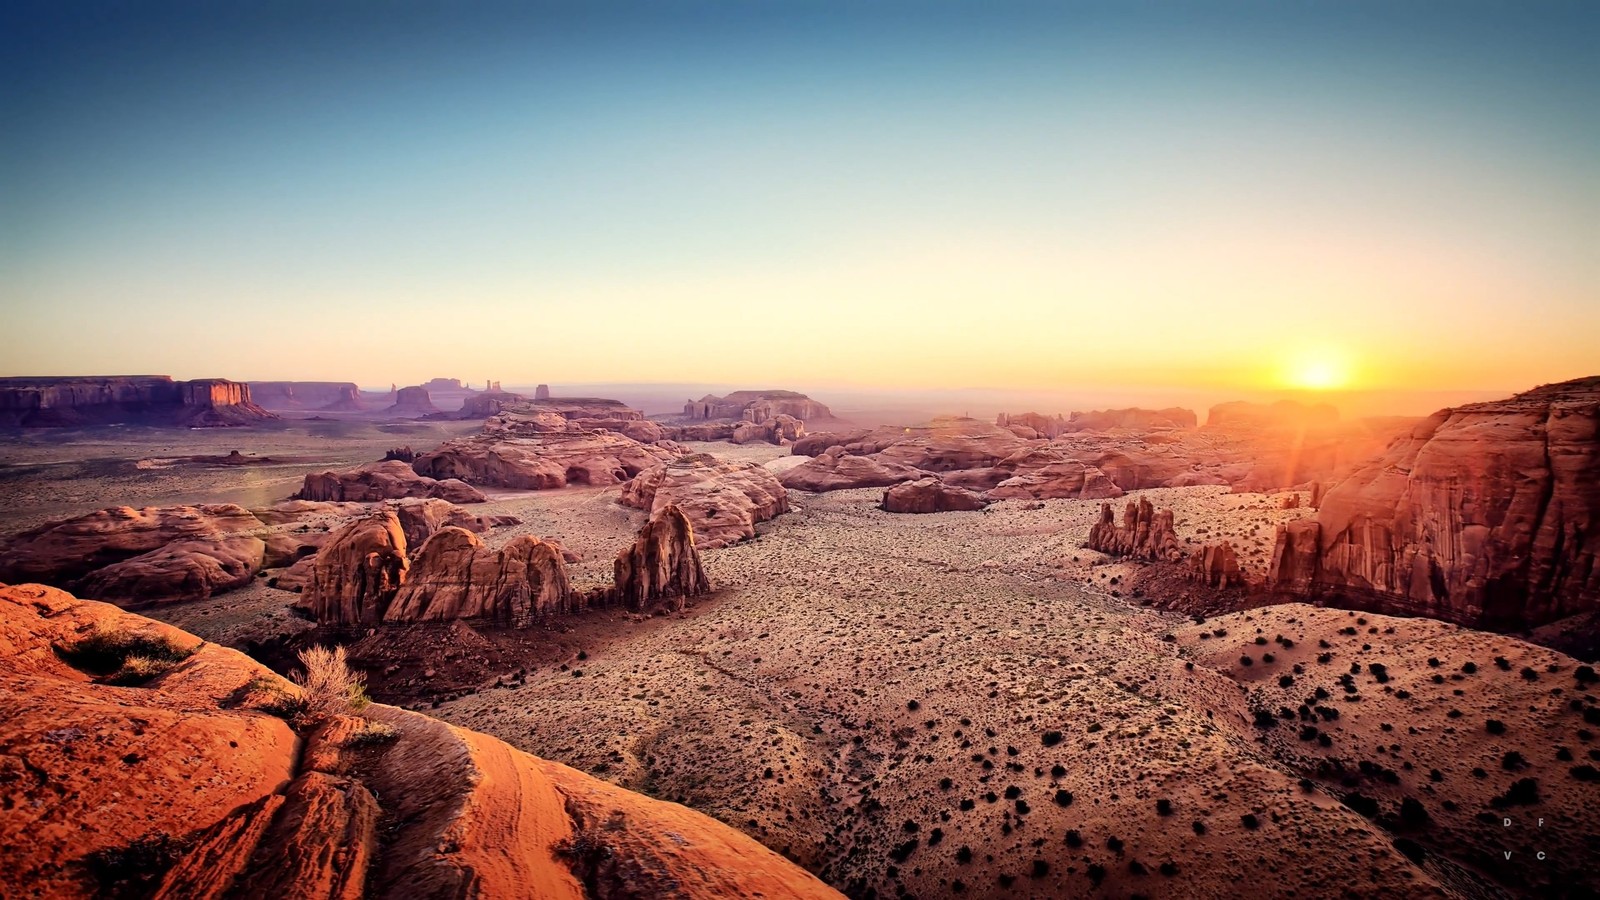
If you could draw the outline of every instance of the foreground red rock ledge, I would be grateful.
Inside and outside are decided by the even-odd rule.
[[[41,585],[0,586],[0,827],[0,897],[76,897],[119,892],[172,898],[233,896],[463,898],[753,897],[814,898],[841,896],[813,876],[727,826],[677,804],[653,800],[426,716],[376,704],[296,730],[268,707],[296,696],[299,690],[243,655],[159,623]],[[114,674],[105,674],[111,644],[172,658],[158,665],[126,663]],[[78,652],[96,635],[100,652]],[[399,736],[372,740],[390,728]]]

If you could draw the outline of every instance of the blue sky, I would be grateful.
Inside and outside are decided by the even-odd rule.
[[[6,374],[132,371],[244,378],[335,378],[387,384],[455,373],[523,381],[662,381],[1015,387],[1085,383],[1259,385],[1328,359],[1362,386],[1509,388],[1590,373],[1600,323],[1600,6],[1576,3],[824,3],[476,4],[8,3],[0,21],[0,294]]]

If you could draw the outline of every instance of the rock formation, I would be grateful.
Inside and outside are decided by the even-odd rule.
[[[1176,407],[1154,410],[1134,407],[1130,408],[1072,412],[1062,432],[1107,431],[1118,429],[1143,432],[1179,429],[1191,429],[1197,427],[1197,416],[1193,410]]]
[[[421,387],[428,391],[445,392],[455,392],[472,391],[470,387],[464,386],[459,378],[450,378],[436,377],[422,384]]]
[[[610,600],[630,610],[642,611],[663,603],[671,611],[682,610],[686,599],[709,593],[711,585],[704,571],[690,520],[676,505],[668,504],[653,514],[637,535],[634,544],[620,553],[614,563],[614,581]]]
[[[1156,510],[1148,500],[1141,498],[1126,505],[1120,527],[1114,520],[1111,504],[1102,502],[1100,520],[1090,530],[1086,547],[1109,555],[1150,560],[1178,560],[1184,556],[1173,527],[1173,515],[1170,509]]]
[[[816,492],[873,487],[884,487],[925,477],[926,473],[897,462],[884,462],[874,457],[848,455],[840,448],[822,454],[783,473],[779,481],[787,488]]]
[[[539,490],[578,485],[609,485],[625,482],[642,471],[675,457],[674,448],[641,443],[616,432],[554,433],[522,437],[486,433],[449,441],[432,451],[420,455],[412,465],[415,473],[440,480],[454,478],[476,485]]]
[[[390,604],[405,581],[410,565],[407,553],[407,540],[398,515],[394,510],[386,508],[347,525],[332,536],[317,554],[310,580],[293,607],[320,624],[340,626],[376,625],[382,622]]]
[[[359,387],[354,383],[277,381],[249,382],[254,401],[268,410],[362,411],[365,407]]]
[[[255,535],[264,524],[244,508],[230,503],[184,507],[108,508],[60,522],[51,522],[11,538],[0,552],[0,581],[11,583],[39,582],[68,586],[96,570],[141,556],[178,542],[227,540],[234,537]]]
[[[198,540],[179,540],[143,554],[93,571],[77,583],[77,589],[88,596],[131,607],[154,601],[171,602],[205,599],[246,585],[265,565],[267,545],[261,538],[248,534],[233,534]]]
[[[296,500],[370,502],[410,497],[437,498],[454,503],[481,503],[487,499],[479,490],[457,479],[438,480],[417,474],[409,463],[395,460],[368,464],[356,469],[339,472],[330,471],[306,474],[302,489],[295,496]]]
[[[1124,492],[1104,472],[1069,455],[1067,451],[1048,445],[1022,449],[991,466],[958,471],[946,475],[944,480],[950,484],[984,492],[988,499],[1108,499],[1122,496]]]
[[[534,400],[551,400],[551,392],[548,384],[539,384],[536,388]]]
[[[981,510],[990,502],[977,493],[967,489],[946,484],[930,476],[918,480],[901,483],[884,492],[880,507],[885,511],[897,513],[926,513]]]
[[[398,389],[394,404],[384,411],[389,415],[419,417],[440,412],[432,402],[428,388],[420,386],[409,386]]]
[[[382,615],[383,624],[479,620],[505,627],[525,627],[538,619],[574,611],[576,597],[567,575],[560,548],[528,535],[517,537],[499,551],[487,548],[471,531],[447,526],[428,538],[413,558],[403,584]]]
[[[780,415],[785,415],[803,421],[826,420],[834,418],[831,411],[824,405],[796,392],[779,390],[755,391],[735,391],[724,397],[707,395],[698,401],[685,401],[683,417],[690,420],[735,420],[754,423],[766,422]]]
[[[167,898],[308,897],[537,897],[558,900],[635,897],[800,899],[841,896],[805,871],[726,825],[676,804],[652,800],[514,749],[499,740],[394,707],[373,704],[362,710],[288,719],[281,709],[302,691],[242,654],[150,620],[38,585],[0,587],[0,777],[0,896],[82,897],[114,894],[134,876],[138,895]],[[135,688],[109,684],[100,658],[67,652],[93,634],[164,649],[169,657]]]
[[[77,426],[128,424],[186,427],[218,427],[248,425],[278,418],[253,402],[249,385],[222,379],[202,379],[175,383],[169,376],[0,377],[0,426],[16,427]]]
[[[1236,553],[1230,541],[1223,541],[1216,544],[1209,544],[1190,554],[1185,565],[1185,573],[1188,578],[1212,588],[1222,589],[1243,586],[1247,583],[1240,570]]]
[[[649,511],[653,518],[670,505],[679,508],[692,524],[698,545],[703,549],[720,547],[755,536],[755,525],[788,511],[787,491],[769,471],[756,463],[744,461],[723,461],[707,453],[682,456],[644,471],[625,485],[618,502],[624,505]]]
[[[1430,616],[1480,628],[1513,631],[1600,609],[1600,380],[1600,376],[1541,387],[1507,399],[1439,411],[1389,447],[1387,453],[1326,491],[1316,517],[1280,527],[1268,579],[1274,592],[1298,598],[1315,598],[1393,613]]]

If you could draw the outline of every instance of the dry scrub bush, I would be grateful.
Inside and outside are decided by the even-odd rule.
[[[312,647],[297,654],[303,668],[294,681],[302,689],[306,717],[320,719],[343,712],[359,710],[368,704],[364,676],[349,669],[345,647]]]

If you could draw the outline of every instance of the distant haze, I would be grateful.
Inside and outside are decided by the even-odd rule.
[[[802,389],[844,409],[919,404],[982,413],[1009,406],[1191,405],[1307,387],[1358,389],[1341,407],[1409,413],[1600,370],[1600,4],[1587,2],[803,3],[152,3],[5,3],[0,26],[0,374],[165,372],[176,376],[418,383],[436,375],[509,384],[681,383]]]

